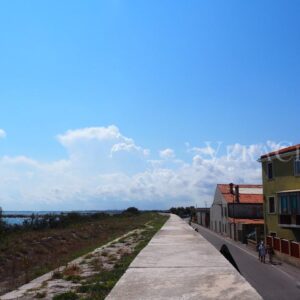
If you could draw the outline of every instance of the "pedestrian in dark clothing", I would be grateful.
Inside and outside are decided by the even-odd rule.
[[[263,263],[265,263],[266,249],[263,241],[261,241],[259,246],[258,248],[260,260]]]

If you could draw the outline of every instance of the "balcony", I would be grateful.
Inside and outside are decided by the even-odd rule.
[[[300,215],[290,214],[280,214],[279,217],[279,226],[284,227],[296,228],[300,228]]]
[[[279,224],[282,225],[291,225],[291,219],[292,221],[291,215],[285,215],[281,214],[280,216],[279,214]]]

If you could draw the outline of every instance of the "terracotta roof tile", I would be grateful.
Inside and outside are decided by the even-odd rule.
[[[239,202],[242,203],[263,203],[263,195],[262,193],[258,194],[249,194],[243,193],[242,194],[241,189],[245,188],[250,189],[252,188],[255,189],[261,188],[262,190],[262,185],[242,184],[239,185],[240,189],[240,193]],[[221,193],[224,199],[229,203],[233,203],[235,196],[230,193],[230,188],[229,184],[218,184],[217,186]],[[234,187],[236,186],[235,184]]]
[[[262,159],[270,157],[277,155],[283,154],[296,151],[297,149],[299,152],[300,148],[300,144],[299,144],[292,146],[288,147],[275,151],[271,152],[267,154],[262,155],[261,158]]]

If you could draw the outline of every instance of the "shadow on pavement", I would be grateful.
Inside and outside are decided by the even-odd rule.
[[[237,265],[230,252],[228,248],[225,244],[223,244],[220,250],[220,253],[232,264],[239,273],[241,273]]]

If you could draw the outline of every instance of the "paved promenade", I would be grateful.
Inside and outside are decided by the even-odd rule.
[[[116,285],[106,299],[109,300],[142,300],[183,299],[181,300],[200,299],[262,299],[260,296],[250,285],[231,265],[214,247],[177,216],[171,215],[170,219],[133,261],[129,268]]]

